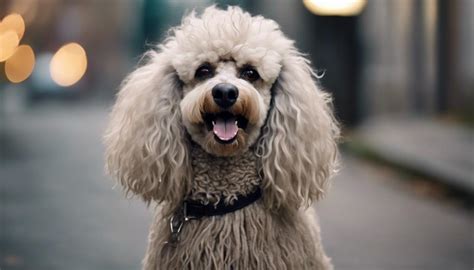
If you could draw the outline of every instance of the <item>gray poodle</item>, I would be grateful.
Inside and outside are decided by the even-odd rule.
[[[317,219],[311,204],[325,194],[331,177],[336,170],[338,157],[337,140],[340,131],[332,113],[330,96],[319,88],[309,62],[294,46],[294,42],[285,36],[274,21],[258,16],[252,16],[235,6],[222,10],[212,6],[198,16],[193,12],[184,18],[181,25],[172,29],[168,38],[156,48],[146,53],[144,63],[128,76],[123,83],[110,116],[110,121],[105,135],[107,170],[124,188],[128,194],[134,194],[157,205],[157,215],[151,226],[143,269],[151,270],[162,269],[279,269],[333,269],[322,247]]]

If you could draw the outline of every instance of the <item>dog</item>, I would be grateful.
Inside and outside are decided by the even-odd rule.
[[[150,229],[148,246],[142,268],[148,270],[167,269],[314,269],[325,270],[334,268],[322,247],[317,219],[312,203],[323,197],[338,166],[338,148],[339,126],[333,115],[330,95],[322,90],[307,58],[295,48],[294,42],[284,35],[275,21],[251,15],[238,7],[223,9],[212,6],[205,9],[200,15],[193,11],[183,18],[181,25],[171,29],[166,39],[158,46],[145,53],[143,63],[124,80],[118,93],[104,137],[107,172],[122,185],[127,195],[135,195],[156,206],[156,215]]]

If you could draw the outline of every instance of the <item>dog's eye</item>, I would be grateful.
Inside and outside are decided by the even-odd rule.
[[[241,78],[250,82],[253,82],[259,79],[260,77],[260,76],[256,70],[253,67],[247,66],[241,70],[240,76]]]
[[[195,78],[201,80],[205,79],[210,78],[214,75],[214,72],[211,66],[207,63],[202,65],[196,70],[195,74]]]

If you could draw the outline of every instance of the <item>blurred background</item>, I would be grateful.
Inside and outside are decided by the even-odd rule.
[[[377,269],[474,269],[474,203],[474,0],[261,0],[257,1],[111,0],[0,0],[0,269],[139,269],[144,252],[152,209],[137,200],[126,200],[103,171],[103,149],[101,138],[114,97],[124,76],[134,69],[142,53],[161,41],[169,27],[179,24],[182,16],[193,9],[200,10],[211,4],[240,6],[253,14],[261,14],[278,22],[288,37],[296,40],[297,47],[308,55],[321,78],[322,87],[333,94],[336,113],[345,131],[342,143],[342,169],[326,199],[316,204],[322,228],[323,242],[337,269],[358,270]]]

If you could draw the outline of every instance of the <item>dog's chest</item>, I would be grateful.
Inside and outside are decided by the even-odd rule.
[[[245,195],[253,191],[256,187],[260,185],[260,180],[257,169],[257,158],[252,151],[248,151],[238,156],[222,158],[213,156],[207,153],[199,147],[192,147],[191,155],[193,174],[191,189],[188,199],[201,201],[204,203],[216,203],[220,198],[229,203],[236,199],[236,195]]]

